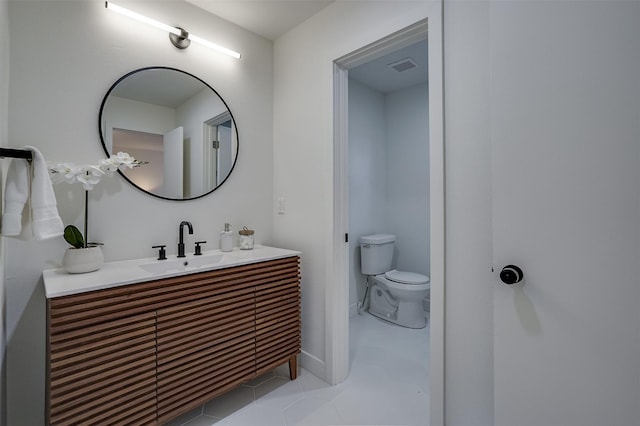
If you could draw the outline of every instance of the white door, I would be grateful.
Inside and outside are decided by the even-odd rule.
[[[163,195],[169,198],[173,198],[182,199],[184,191],[183,187],[184,175],[184,150],[183,127],[178,127],[166,133],[163,137],[164,155],[164,176]]]
[[[491,76],[495,287],[494,292],[494,392],[495,426],[631,426],[640,424],[640,130],[640,2],[568,2],[564,1],[498,2],[491,3],[490,29],[492,77]],[[523,269],[524,281],[512,286],[501,283],[497,275],[502,267],[513,263]]]

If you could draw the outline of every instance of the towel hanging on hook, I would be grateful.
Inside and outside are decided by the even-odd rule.
[[[35,147],[28,146],[23,150],[11,150],[17,151],[19,155],[26,151],[32,154],[28,164],[22,161],[12,160],[9,166],[4,193],[4,211],[2,215],[1,230],[3,236],[14,237],[27,240],[33,239],[40,240],[48,239],[62,235],[64,228],[63,223],[58,213],[56,200],[49,175],[49,171],[43,156]],[[26,156],[22,155],[13,157],[28,159]]]

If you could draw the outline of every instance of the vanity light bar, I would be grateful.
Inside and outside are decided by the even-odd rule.
[[[105,7],[110,10],[121,14],[149,25],[168,32],[179,36],[181,33],[180,29],[170,26],[137,13],[117,5],[111,2],[107,1],[105,3]]]
[[[234,51],[219,45],[215,44],[204,39],[191,33],[188,35],[188,39],[210,48],[238,59],[242,58],[241,57],[240,53]]]
[[[193,34],[189,33],[183,29],[171,26],[147,17],[117,5],[109,1],[105,1],[105,7],[109,10],[113,11],[170,33],[177,37],[172,37],[172,43],[179,48],[187,48],[189,40],[196,42],[219,52],[226,54],[240,60],[241,56],[240,53],[234,51],[206,40]],[[187,43],[185,44],[179,45],[174,42],[176,38]]]

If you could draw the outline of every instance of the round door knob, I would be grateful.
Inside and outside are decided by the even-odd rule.
[[[512,285],[520,282],[523,278],[523,272],[518,266],[514,265],[506,265],[500,273],[500,278],[502,282],[508,285]]]

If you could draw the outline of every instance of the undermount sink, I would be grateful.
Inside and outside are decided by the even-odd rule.
[[[138,267],[152,274],[158,274],[173,271],[185,271],[194,270],[205,267],[220,264],[227,256],[223,254],[209,254],[211,255],[193,256],[168,260],[162,260],[138,265]]]

